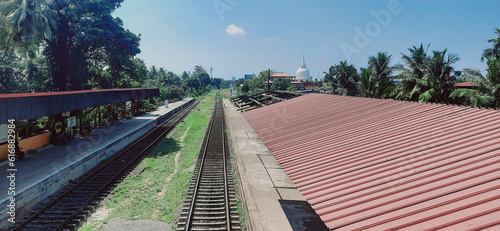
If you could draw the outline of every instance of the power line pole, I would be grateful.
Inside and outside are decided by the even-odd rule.
[[[270,92],[270,69],[268,69],[268,75],[267,88],[267,92]]]

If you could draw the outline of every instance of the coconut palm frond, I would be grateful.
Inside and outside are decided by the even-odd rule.
[[[472,106],[488,106],[492,105],[492,104],[495,100],[496,99],[492,96],[486,95],[478,95],[473,97],[476,99],[476,104]]]
[[[482,87],[488,87],[488,80],[486,79],[482,76],[477,77],[475,76],[468,75],[464,75],[460,77],[462,78],[461,79],[465,81],[463,82],[471,82],[478,85]]]
[[[419,100],[421,102],[428,102],[434,97],[435,93],[435,89],[430,89],[426,91],[421,94],[420,93]]]
[[[480,94],[479,90],[473,89],[458,89],[454,91],[450,94],[450,97],[455,98],[468,98],[476,96]]]
[[[469,67],[467,68],[462,69],[463,71],[463,72],[476,77],[477,76],[483,76],[481,72],[479,72],[481,71],[473,67]]]

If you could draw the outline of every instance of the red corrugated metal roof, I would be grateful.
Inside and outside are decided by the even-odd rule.
[[[500,231],[500,122],[500,111],[454,106],[316,94],[309,94],[250,111],[243,114],[302,193],[329,228],[341,230],[437,230],[475,230],[481,228]]]
[[[270,77],[274,78],[279,77],[283,77],[287,78],[296,77],[296,76],[291,75],[287,73],[276,73],[270,76]]]
[[[461,82],[459,83],[454,84],[455,87],[475,87],[480,86],[472,82]]]

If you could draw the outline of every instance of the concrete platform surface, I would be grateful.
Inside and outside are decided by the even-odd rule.
[[[226,116],[227,126],[230,131],[229,137],[231,146],[231,151],[233,152],[239,179],[238,185],[240,189],[244,209],[247,213],[245,219],[248,230],[280,231],[293,230],[313,230],[317,231],[328,230],[317,214],[312,209],[300,192],[289,178],[249,124],[244,117],[229,100],[224,99],[224,105],[226,109]]]
[[[152,129],[176,112],[194,100],[193,98],[187,98],[183,100],[173,103],[169,103],[168,108],[161,106],[155,111],[134,118],[130,120],[124,120],[121,124],[103,129],[96,129],[92,131],[92,136],[79,138],[74,140],[69,145],[54,146],[48,149],[35,153],[27,154],[25,159],[15,161],[15,199],[17,220],[21,214],[37,203],[44,199],[55,192],[71,180],[75,179],[82,175],[102,161],[108,158]],[[4,175],[0,177],[0,227],[5,227],[7,216],[8,204],[11,197],[8,193],[10,181],[7,177],[10,173],[7,169],[12,169],[6,162],[2,162],[0,168],[0,173]]]

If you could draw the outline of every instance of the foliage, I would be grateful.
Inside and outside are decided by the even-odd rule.
[[[293,86],[288,79],[282,78],[275,78],[274,82],[272,83],[271,88],[273,91],[276,90],[286,90],[291,86],[292,91],[294,90]]]
[[[453,70],[455,69],[451,65],[460,59],[454,55],[448,55],[446,58],[447,50],[442,51],[433,51],[433,57],[427,60],[424,72],[424,76],[416,81],[416,85],[410,94],[419,94],[419,101],[424,102],[433,102],[448,103],[448,98],[451,92],[453,85],[456,81],[456,77],[460,76],[461,72]]]
[[[329,73],[325,72],[325,82],[332,83],[328,86],[326,86],[322,89],[325,93],[341,95],[348,95],[352,96],[356,95],[357,91],[357,83],[359,79],[358,73],[356,69],[352,64],[348,64],[347,61],[342,61],[336,65],[330,66]],[[332,90],[325,90],[330,89]]]
[[[500,58],[500,29],[496,28],[495,31],[495,32],[498,37],[494,39],[489,39],[488,42],[493,44],[491,48],[484,49],[481,59],[483,61],[486,59],[490,60],[494,60]]]
[[[262,79],[257,76],[253,76],[248,79],[247,78],[243,84],[243,88],[242,86],[241,91],[245,93],[250,91],[254,91],[258,89],[263,89],[264,87],[264,81],[267,81],[267,77],[266,76],[266,80],[262,81]]]
[[[56,28],[57,14],[51,9],[46,1],[42,0],[9,0],[0,3],[0,11],[2,15],[2,27],[0,27],[2,38],[0,42],[0,46],[4,52],[3,59],[11,60],[15,58],[15,54],[16,50],[25,54],[33,51],[32,47],[37,47],[45,40],[53,39],[53,32]]]
[[[396,77],[401,80],[401,81],[392,93],[391,95],[397,99],[412,100],[417,100],[421,102],[432,102],[449,103],[448,99],[450,94],[453,89],[453,85],[456,81],[456,78],[461,75],[461,71],[455,71],[452,65],[460,59],[456,55],[448,54],[446,49],[442,51],[433,51],[433,57],[427,56],[427,55],[421,44],[420,48],[413,47],[409,49],[412,54],[409,56],[403,55],[403,59],[412,69],[399,68],[402,72]]]
[[[416,79],[421,79],[423,78],[426,60],[428,59],[427,52],[430,45],[429,44],[425,50],[422,43],[419,48],[414,46],[408,49],[410,51],[410,55],[402,54],[402,58],[405,63],[410,67],[405,69],[402,65],[395,67],[401,72],[396,78],[399,82],[394,90],[390,95],[392,97],[399,100],[418,100],[418,96],[410,93],[415,87],[416,83]]]
[[[391,75],[395,69],[395,67],[390,66],[390,63],[392,55],[388,55],[387,52],[378,52],[377,56],[373,56],[369,57],[368,65],[369,73],[363,73],[366,74],[374,75],[370,77],[370,81],[374,81],[374,84],[370,86],[374,91],[372,92],[370,97],[379,98],[386,98],[389,94],[388,90],[391,89],[392,83],[391,81],[392,77]],[[357,89],[363,89],[362,87]]]
[[[372,75],[371,71],[372,70],[368,69],[361,68],[360,75],[360,80],[358,83],[358,95],[362,97],[376,97],[378,94],[377,83],[375,75]]]
[[[71,0],[54,0],[50,7],[58,14],[59,18],[55,35],[56,39],[47,41],[48,45],[45,50],[46,55],[51,57],[50,64],[56,90],[70,90],[87,89],[99,87],[106,88],[116,88],[128,86],[135,81],[140,82],[141,74],[136,72],[145,69],[141,67],[137,68],[140,64],[133,57],[140,52],[139,45],[140,37],[123,28],[123,21],[111,15],[114,10],[118,8],[123,0],[99,0],[93,1]],[[126,77],[126,81],[119,80]],[[100,83],[91,85],[95,82]]]
[[[0,93],[13,93],[22,92],[23,78],[22,73],[11,66],[10,65],[0,64]]]
[[[464,69],[464,74],[461,78],[462,80],[474,83],[478,85],[478,87],[474,89],[458,89],[454,91],[449,96],[453,98],[458,98],[465,99],[467,104],[477,107],[477,106],[484,107],[492,107],[496,108],[500,107],[500,58],[492,59],[488,59],[488,68],[487,72],[486,77],[482,75],[480,71],[474,68],[468,68]]]

